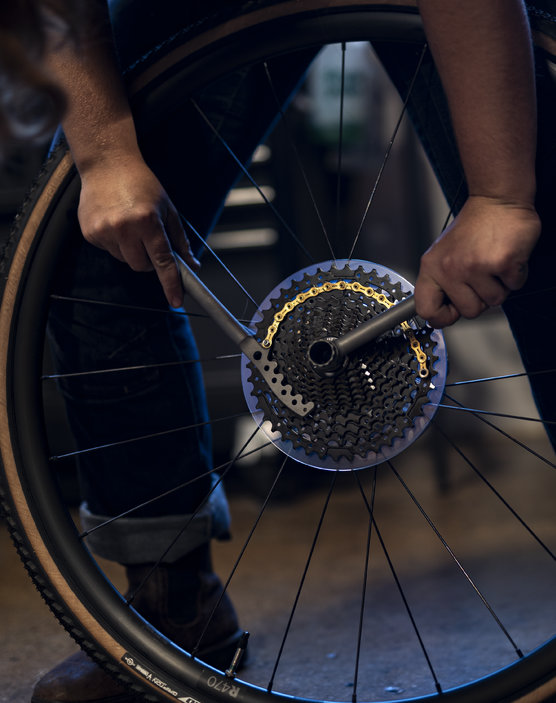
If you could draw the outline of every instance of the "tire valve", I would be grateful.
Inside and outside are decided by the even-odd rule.
[[[229,668],[225,672],[226,677],[231,678],[235,678],[237,671],[247,647],[249,636],[249,632],[244,631],[239,640],[238,645]]]

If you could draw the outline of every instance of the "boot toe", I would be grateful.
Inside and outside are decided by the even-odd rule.
[[[131,703],[137,698],[129,693],[82,651],[78,651],[59,664],[39,680],[34,689],[32,696],[32,703]]]

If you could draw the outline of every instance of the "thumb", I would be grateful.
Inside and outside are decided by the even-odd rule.
[[[420,275],[416,283],[414,294],[417,314],[428,322],[433,328],[442,328],[453,324],[459,319],[460,314],[456,307],[452,304],[442,288],[437,282],[430,278]]]

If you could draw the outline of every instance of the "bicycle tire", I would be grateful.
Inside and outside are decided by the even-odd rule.
[[[1,364],[0,439],[4,469],[1,481],[3,510],[17,548],[30,575],[56,617],[86,652],[130,689],[148,698],[222,702],[230,699],[229,684],[221,674],[187,657],[149,628],[124,603],[84,549],[68,513],[62,505],[48,467],[42,403],[36,379],[40,377],[48,291],[64,242],[68,212],[75,212],[79,183],[69,152],[62,144],[49,160],[22,211],[4,251],[0,335],[3,340]],[[372,26],[372,36],[386,41],[422,41],[420,25],[413,9],[405,2],[372,2],[360,0],[313,0],[309,2],[254,2],[235,15],[227,13],[223,20],[212,17],[193,28],[185,29],[129,70],[128,81],[140,129],[147,133],[156,124],[156,117],[185,85],[190,92],[219,74],[223,62],[240,64],[257,54],[259,44],[270,54],[284,49],[283,22],[289,27],[287,42],[294,47],[301,36],[305,47],[327,42],[345,31],[350,39],[367,39]],[[556,639],[519,662],[482,680],[443,693],[442,698],[451,701],[540,701],[556,694]],[[266,691],[237,682],[232,696],[247,701],[266,700]],[[128,661],[144,662],[153,684]],[[419,698],[422,702],[438,700],[437,693]],[[245,46],[253,43],[253,47],[245,57]],[[272,691],[273,698],[288,698]]]

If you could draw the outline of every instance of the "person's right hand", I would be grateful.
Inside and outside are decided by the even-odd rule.
[[[119,260],[127,263],[135,271],[155,270],[171,307],[180,307],[183,302],[183,290],[173,251],[180,255],[192,268],[199,269],[199,263],[192,254],[190,245],[181,223],[179,215],[160,182],[140,157],[131,156],[117,159],[104,159],[99,163],[81,172],[82,186],[78,214],[83,235],[88,242],[107,251]]]
[[[416,312],[434,327],[441,328],[452,324],[461,316],[465,318],[475,318],[488,307],[502,304],[510,292],[522,287],[527,279],[529,258],[542,229],[535,208],[501,202],[492,198],[471,196],[453,222],[434,243],[423,256],[415,289]]]

